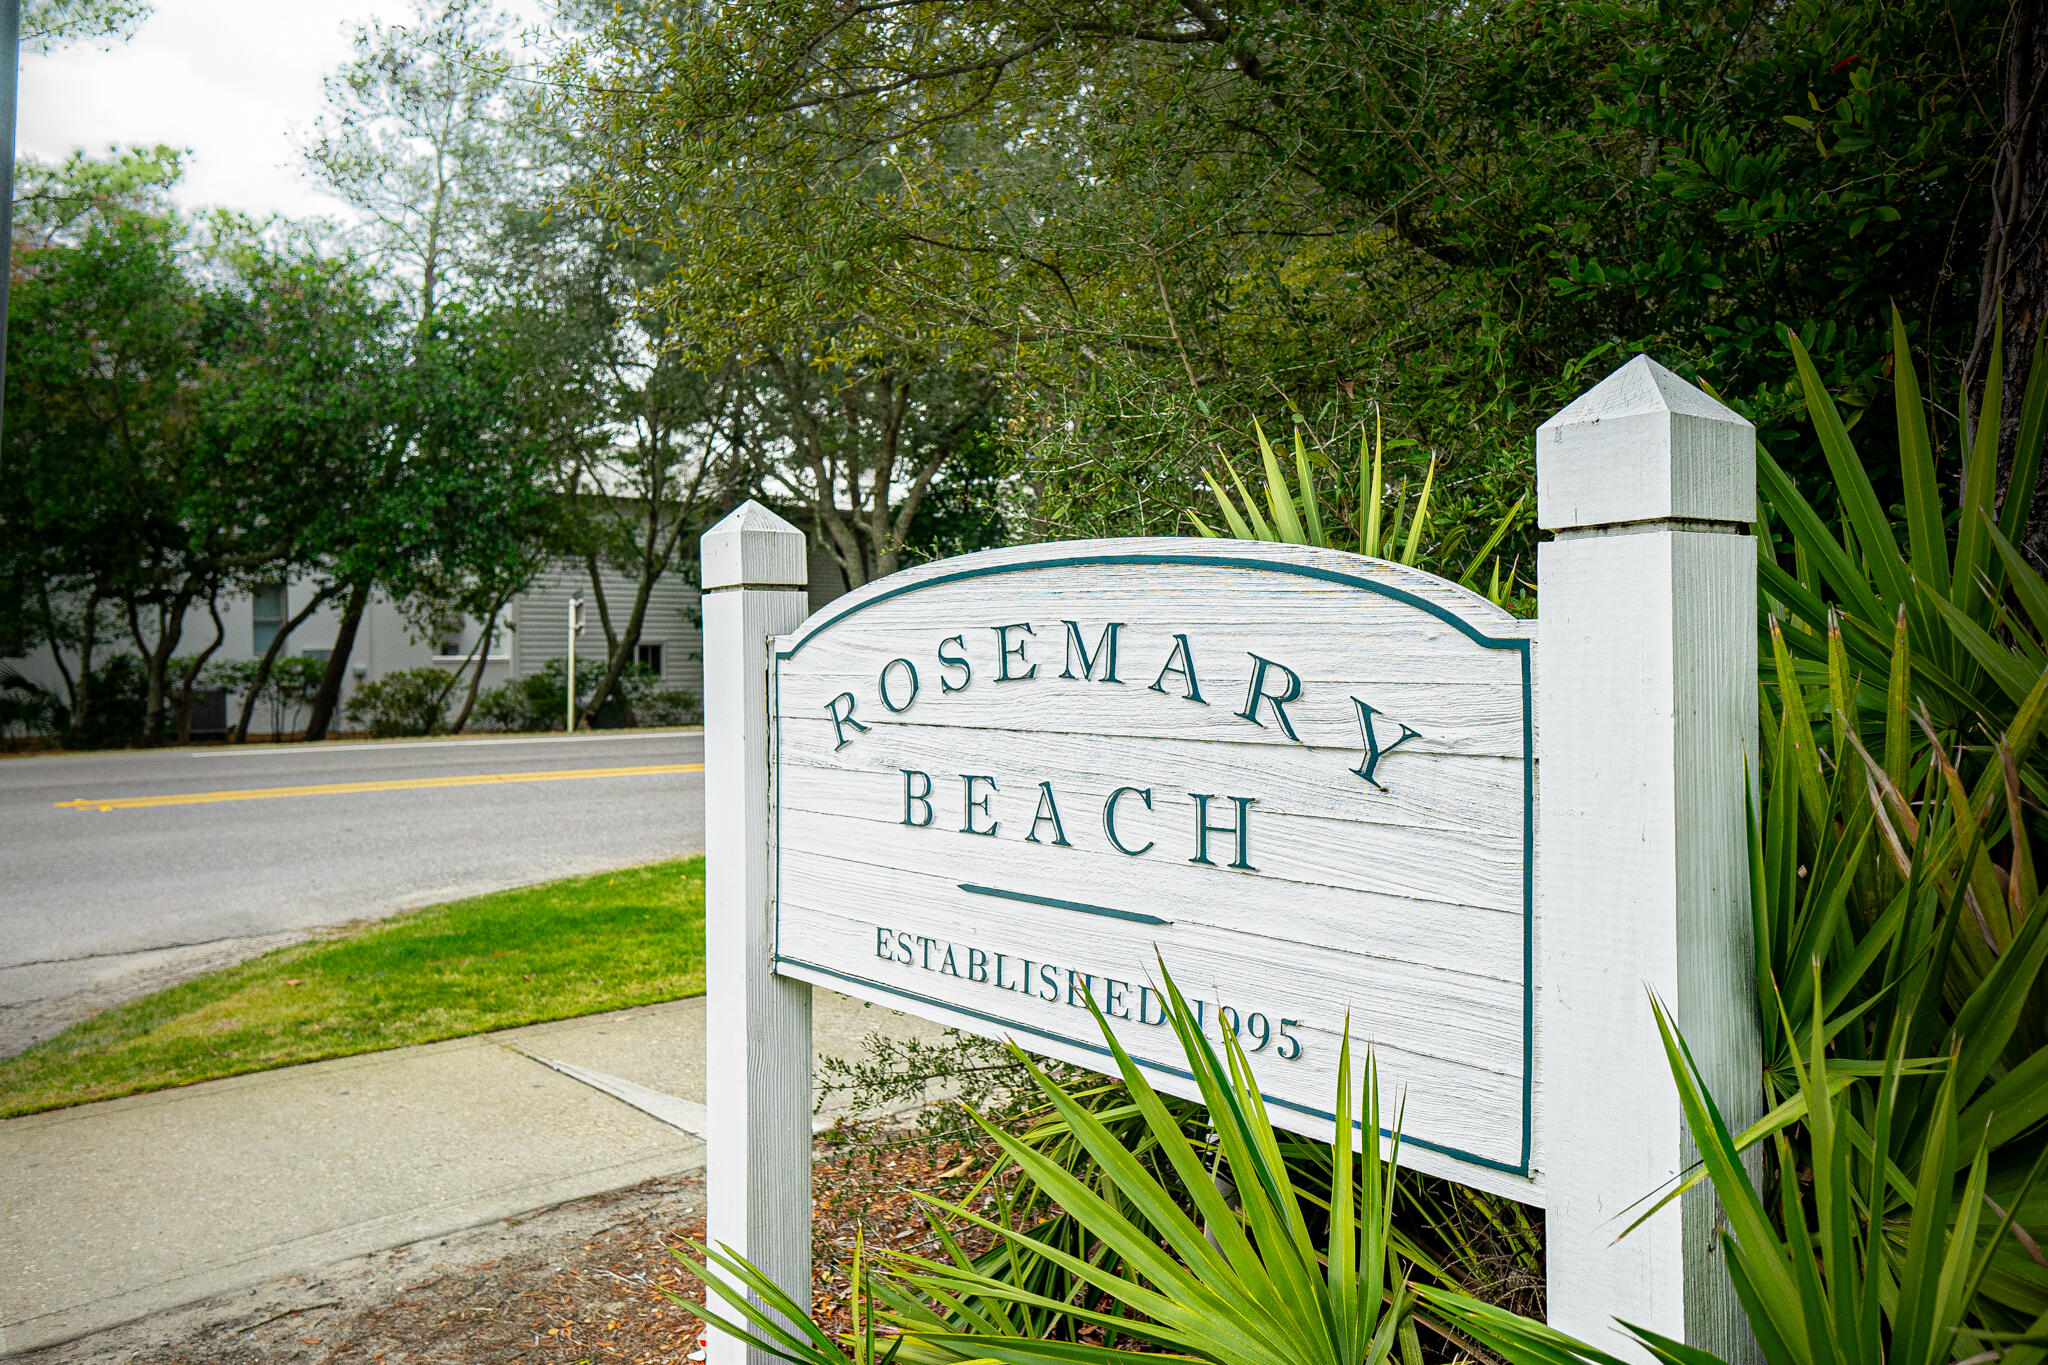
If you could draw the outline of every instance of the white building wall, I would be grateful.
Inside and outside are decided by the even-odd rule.
[[[567,602],[573,595],[586,599],[586,627],[578,641],[579,673],[604,663],[605,642],[586,565],[565,560],[552,563],[506,608],[484,673],[483,688],[542,671],[548,660],[565,657]],[[343,707],[356,687],[400,670],[424,666],[459,668],[482,630],[481,620],[464,620],[457,631],[422,633],[386,595],[373,594],[359,627],[342,693]],[[702,635],[694,577],[671,570],[651,591],[641,642],[662,644],[662,686],[702,694]],[[224,636],[209,662],[258,659],[253,594],[243,591],[224,594],[217,604]],[[282,653],[326,658],[337,642],[342,603],[338,600],[323,604],[292,632]],[[809,549],[810,602],[813,612],[844,592],[844,576],[827,551],[815,544]],[[609,568],[601,569],[603,588],[616,627],[622,629],[631,611],[636,582]],[[7,665],[62,695],[62,676],[45,645]],[[179,653],[196,654],[214,638],[214,623],[203,603],[188,611]],[[307,577],[287,584],[284,617],[288,622],[317,590],[317,581]],[[124,625],[96,646],[96,660],[136,649]],[[233,723],[241,699],[229,698],[229,724]],[[264,730],[269,716],[260,713],[253,729]],[[66,662],[76,673],[77,658],[68,650]],[[345,718],[337,714],[336,728],[346,728]]]

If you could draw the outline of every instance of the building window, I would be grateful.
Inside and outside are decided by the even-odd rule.
[[[282,583],[257,586],[252,593],[252,649],[258,656],[268,651],[286,620],[286,587]]]
[[[474,660],[478,637],[482,634],[482,622],[466,617],[458,617],[436,623],[427,635],[437,662]],[[490,639],[484,642],[481,652],[486,659],[500,661],[507,659],[509,623],[501,619],[493,629]]]
[[[635,648],[634,662],[657,677],[663,674],[663,645],[659,643],[638,643]]]

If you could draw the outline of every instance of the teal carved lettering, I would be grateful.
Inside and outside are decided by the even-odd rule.
[[[1026,840],[1035,843],[1041,842],[1038,832],[1041,824],[1049,822],[1052,828],[1052,843],[1062,847],[1072,847],[1064,834],[1063,827],[1051,786],[1049,781],[1040,783],[1041,793],[1037,810]]]
[[[1139,989],[1140,994],[1138,1023],[1156,1026],[1165,1023],[1168,1017],[1164,1007],[1164,997],[1148,985],[1140,984]],[[1159,1014],[1157,1018],[1150,1017],[1149,1012],[1150,1005],[1153,1000],[1159,1000]]]
[[[1092,992],[1093,980],[1092,976],[1067,969],[1066,1003],[1072,1007],[1086,1009]],[[1079,990],[1075,989],[1078,982]],[[1078,1001],[1077,994],[1081,997]]]
[[[915,701],[919,688],[919,679],[914,664],[906,658],[896,658],[883,666],[878,681],[878,689],[883,705],[893,713],[900,713],[908,709]],[[892,698],[890,688],[891,671],[899,666],[908,674],[908,694],[899,706]]]
[[[940,968],[941,974],[950,974],[957,977],[961,975],[957,967],[955,957],[953,944],[947,943],[944,959]]]
[[[1150,689],[1166,696],[1167,691],[1163,684],[1168,675],[1178,674],[1183,682],[1183,698],[1207,705],[1200,692],[1188,635],[1176,633],[1174,649]]]
[[[994,778],[983,775],[963,775],[964,797],[964,822],[961,832],[987,836],[995,836],[1000,823],[992,818],[987,829],[976,828],[975,814],[990,815],[992,795],[997,789]],[[981,795],[978,800],[975,793],[977,783],[988,783],[988,793]]]
[[[1235,856],[1228,866],[1236,869],[1257,871],[1248,861],[1248,809],[1257,799],[1244,797],[1229,797],[1236,807],[1234,824],[1213,825],[1209,819],[1208,802],[1217,799],[1213,794],[1190,794],[1197,807],[1197,851],[1190,863],[1212,866],[1217,865],[1208,857],[1208,840],[1211,833],[1235,833]]]
[[[922,968],[927,971],[932,970],[931,959],[931,953],[933,946],[939,941],[925,936],[918,936],[916,940],[922,950]]]
[[[903,965],[914,965],[914,954],[912,944],[912,937],[899,930],[895,934],[895,942],[899,955],[896,960]]]
[[[934,814],[930,799],[932,784],[930,776],[917,770],[899,770],[905,775],[905,813],[901,823],[913,827],[929,827],[932,823]],[[921,806],[923,811],[922,818],[914,818],[915,809]],[[922,790],[918,790],[914,784],[922,779]]]
[[[959,669],[960,681],[956,684],[947,676],[941,676],[942,693],[950,693],[965,690],[972,678],[972,668],[965,656],[964,638],[959,634],[940,642],[937,652],[938,660],[946,670]],[[957,652],[950,656],[946,651],[946,645],[958,646]]]
[[[845,729],[850,726],[857,732],[866,733],[870,727],[854,718],[855,698],[851,692],[845,692],[834,698],[826,706],[835,726],[836,743],[835,752],[852,742]],[[843,714],[838,708],[843,701],[845,707]]]
[[[1060,991],[1057,969],[1051,964],[1040,964],[1040,984],[1047,988],[1048,993],[1039,998],[1055,1002],[1059,999]]]
[[[1127,984],[1115,979],[1105,978],[1104,1012],[1114,1017],[1128,1020],[1132,1017],[1129,1012],[1124,998],[1128,988]]]
[[[1028,622],[992,627],[998,636],[999,658],[998,682],[1025,680],[1035,677],[1037,665],[1033,663],[1022,673],[1011,673],[1011,660],[1021,665],[1029,662],[1024,655],[1026,641],[1020,640],[1012,645],[1008,634],[1013,631],[1021,631],[1028,635],[1036,634],[1033,628]]]
[[[969,961],[967,974],[969,979],[978,983],[987,983],[989,979],[987,951],[971,946],[968,950]]]
[[[1259,719],[1259,705],[1262,700],[1268,703],[1282,730],[1289,739],[1298,741],[1298,737],[1285,710],[1285,705],[1298,699],[1302,693],[1300,677],[1286,666],[1254,654],[1248,655],[1255,663],[1248,687],[1244,709],[1235,714],[1263,728],[1264,722]],[[1286,676],[1285,690],[1274,694],[1266,690],[1268,675],[1273,669]]]
[[[893,955],[893,948],[891,931],[885,927],[877,926],[877,957],[883,960],[890,960]]]
[[[1117,674],[1117,657],[1118,635],[1123,623],[1111,622],[1106,624],[1092,654],[1084,643],[1078,623],[1070,620],[1062,622],[1066,628],[1066,660],[1061,677],[1074,680],[1093,679],[1098,660],[1105,665],[1103,682],[1122,683]],[[1073,670],[1077,653],[1081,664],[1081,673],[1077,676]]]
[[[1401,734],[1394,742],[1383,747],[1377,735],[1373,717],[1384,714],[1354,696],[1363,742],[1366,751],[1360,766],[1352,771],[1378,790],[1387,791],[1387,787],[1376,779],[1375,772],[1380,761],[1411,740],[1422,736],[1405,724],[1398,723]]]
[[[998,952],[995,955],[994,980],[993,984],[999,989],[1009,990],[1014,988],[1003,981],[1003,965],[1006,959],[1006,955]]]
[[[1154,807],[1151,788],[1141,789],[1126,786],[1116,789],[1106,800],[1103,813],[1104,830],[1110,844],[1120,852],[1128,856],[1140,856],[1154,847],[1156,841],[1148,840],[1141,848],[1131,848],[1120,839],[1116,826],[1116,807],[1120,798],[1128,794],[1139,795],[1148,811]]]

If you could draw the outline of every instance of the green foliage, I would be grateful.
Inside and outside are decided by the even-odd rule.
[[[702,718],[699,695],[690,689],[662,689],[656,688],[630,698],[631,713],[635,724],[651,726],[680,726],[698,723]]]
[[[389,673],[376,680],[360,683],[350,695],[344,712],[350,724],[376,738],[424,736],[447,728],[449,698],[461,672],[428,665]]]
[[[1265,503],[1272,517],[1270,523],[1228,460],[1223,465],[1237,496],[1236,502],[1215,475],[1204,474],[1230,533],[1237,538],[1350,549],[1371,557],[1398,558],[1398,563],[1413,566],[1428,560],[1447,566],[1468,528],[1457,525],[1424,541],[1430,530],[1431,495],[1437,470],[1432,460],[1411,509],[1404,486],[1395,493],[1391,517],[1387,516],[1383,438],[1377,430],[1370,448],[1361,435],[1358,463],[1356,512],[1348,512],[1341,502],[1327,518],[1316,485],[1316,470],[1299,426],[1294,434],[1295,483],[1291,484],[1257,420],[1253,422],[1265,473]],[[1515,527],[1527,502],[1526,494],[1503,515],[1467,562],[1457,582],[1476,591],[1475,577],[1486,560]],[[1499,559],[1494,558],[1486,596],[1497,605],[1508,607],[1516,587],[1513,567],[1503,581]],[[1188,517],[1204,537],[1220,536],[1191,511]],[[1321,465],[1333,463],[1318,450]]]
[[[146,0],[24,0],[19,15],[19,39],[24,49],[45,54],[71,42],[127,40],[152,13],[154,6]]]
[[[1902,1030],[1879,1071],[1831,1083],[1818,1016],[1811,1055],[1796,1070],[1807,1131],[1804,1154],[1782,1133],[1774,1141],[1780,1179],[1776,1208],[1760,1194],[1699,1071],[1660,1002],[1656,1017],[1691,1134],[1726,1215],[1722,1234],[1731,1278],[1767,1365],[1943,1365],[1956,1360],[2005,1360],[2014,1365],[2037,1365],[2048,1345],[2048,1310],[2017,1331],[1986,1330],[1982,1306],[2001,1259],[2024,1256],[2033,1246],[2013,1215],[2037,1185],[2048,1156],[2037,1157],[2008,1203],[1991,1195],[1993,1163],[1981,1128],[1973,1133],[1958,1098],[1959,1058],[1908,1060]],[[1423,1295],[1454,1324],[1516,1365],[1621,1365],[1619,1359],[1539,1324],[1475,1302],[1437,1299]],[[1716,1356],[1641,1327],[1623,1324],[1664,1365],[1704,1365]],[[1915,1079],[1932,1087],[1932,1110],[1915,1115],[1900,1092]]]
[[[1895,298],[1946,365],[1969,344],[1989,209],[1980,187],[2004,131],[1989,100],[2011,28],[1996,0],[1669,6],[1519,2],[1503,6],[1114,3],[939,0],[856,8],[811,0],[786,5],[576,6],[589,34],[565,50],[552,73],[588,136],[589,170],[573,194],[626,232],[660,244],[673,262],[660,292],[689,336],[734,335],[741,346],[823,326],[845,355],[913,343],[1000,379],[1007,446],[1042,524],[1068,536],[1176,531],[1208,465],[1252,439],[1251,418],[1282,397],[1346,446],[1372,398],[1435,445],[1448,524],[1493,525],[1527,484],[1529,429],[1583,388],[1585,374],[1643,348],[1714,385],[1776,435],[1797,406],[1778,365],[1780,320],[1831,355],[1832,378],[1860,405],[1886,366],[1886,307]]]
[[[70,713],[60,697],[6,665],[0,665],[0,738],[60,733],[67,727]]]
[[[652,1003],[701,993],[704,986],[702,951],[703,859],[698,856],[510,890],[426,908],[279,950],[104,1012],[0,1064],[0,1115],[19,1114],[225,1076]]]
[[[247,698],[252,688],[258,688],[257,701],[269,710],[273,738],[280,738],[294,718],[311,704],[326,670],[324,659],[279,654],[267,675],[262,672],[260,659],[227,660],[208,665],[201,676],[205,686],[220,688],[232,696]]]
[[[120,653],[108,657],[94,667],[87,680],[93,708],[82,717],[74,715],[63,737],[67,747],[88,749],[131,746],[144,736],[148,694],[146,671],[143,661],[134,653]]]
[[[369,267],[305,234],[216,217],[199,230],[173,212],[163,192],[176,176],[175,158],[161,150],[41,169],[30,180],[42,241],[18,251],[9,361],[9,421],[0,461],[0,574],[9,634],[38,616],[51,644],[60,644],[51,601],[86,603],[73,643],[91,667],[100,609],[137,623],[151,698],[163,698],[187,611],[233,585],[312,573],[344,590],[379,584],[392,598],[488,609],[531,573],[531,543],[548,521],[548,434],[534,425],[534,376],[525,360],[540,324],[515,307],[445,308],[415,324],[378,296]],[[87,686],[75,699],[73,724],[90,728],[96,700]],[[146,713],[145,743],[162,737],[161,707]]]
[[[1083,1173],[984,1118],[986,1137],[1087,1234],[1078,1253],[1044,1238],[1035,1220],[1003,1207],[995,1219],[930,1199],[948,1258],[888,1254],[886,1279],[876,1283],[858,1266],[855,1283],[887,1308],[886,1322],[902,1339],[889,1353],[913,1361],[1112,1362],[1136,1351],[1228,1365],[1420,1361],[1412,1301],[1391,1234],[1394,1164],[1381,1150],[1376,1073],[1369,1056],[1356,1100],[1348,1038],[1340,1053],[1335,1112],[1344,1117],[1326,1151],[1332,1178],[1322,1204],[1299,1191],[1240,1044],[1227,1034],[1221,1056],[1168,978],[1168,1014],[1216,1131],[1202,1147],[1185,1132],[1185,1109],[1160,1097],[1095,1010],[1137,1123],[1113,1124],[1025,1055],[1011,1050],[1089,1162]],[[746,1321],[743,1326],[708,1308],[707,1319],[798,1365],[838,1365],[848,1354],[766,1277],[726,1250],[705,1257],[786,1319],[788,1326],[705,1272],[702,1278]],[[1009,1251],[1057,1264],[1091,1295],[1049,1297],[963,1254],[948,1228],[968,1224],[995,1235]],[[854,1361],[873,1360],[872,1320],[854,1342]],[[1085,1329],[1087,1337],[1048,1337],[1047,1318]],[[1353,1123],[1369,1137],[1355,1149]]]
[[[1665,1198],[1710,1178],[1730,1218],[1730,1262],[1754,1327],[1772,1365],[1901,1359],[1934,1363],[1997,1352],[2031,1363],[2048,1320],[2048,1273],[2029,1231],[2048,1222],[2048,1023],[2038,1006],[2048,985],[2048,928],[2036,877],[2044,758],[2036,741],[2048,709],[2048,661],[2039,644],[2048,585],[2014,552],[1994,519],[1989,449],[1975,442],[1960,507],[1946,508],[1933,469],[1928,419],[1901,320],[1894,318],[1894,415],[1903,515],[1885,507],[1814,362],[1796,337],[1789,345],[1841,511],[1839,528],[1820,517],[1779,463],[1759,450],[1765,512],[1759,582],[1770,623],[1763,644],[1761,790],[1750,820],[1751,905],[1768,1114],[1742,1134],[1729,1134],[1667,1028],[1667,1043],[1705,1163]],[[2035,363],[2011,487],[2021,495],[2039,463],[2044,364]],[[1505,1345],[1477,1321],[1467,1328],[1518,1360],[1588,1358],[1580,1347],[1508,1333]],[[1735,1154],[1762,1142],[1774,1160],[1761,1195]],[[1679,1365],[1678,1348],[1643,1337],[1652,1351]]]
[[[539,671],[507,681],[480,694],[473,719],[480,728],[520,731],[541,731],[566,728],[567,690],[567,666],[565,657],[547,660]],[[590,678],[585,669],[579,666],[579,702],[584,700]]]
[[[513,731],[542,731],[565,728],[567,669],[565,658],[548,659],[539,670],[482,691],[471,719],[476,728]],[[681,725],[701,720],[700,697],[688,689],[662,689],[659,675],[639,664],[627,665],[596,716],[601,729],[624,725]],[[587,707],[602,670],[603,661],[578,660],[578,708]]]

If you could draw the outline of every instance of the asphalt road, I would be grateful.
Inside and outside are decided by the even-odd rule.
[[[608,770],[701,765],[702,735],[695,731],[220,748],[0,759],[0,1057],[116,1001],[336,924],[469,894],[702,850],[702,771],[627,774]],[[284,794],[280,789],[359,785],[372,789]]]

